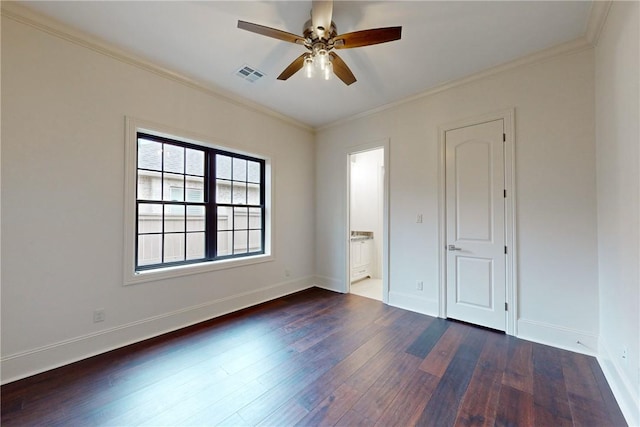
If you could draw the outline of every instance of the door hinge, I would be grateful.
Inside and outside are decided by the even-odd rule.
[[[505,311],[508,311],[508,304],[506,301],[504,305]]]
[[[505,189],[504,188],[503,193],[504,198],[508,197],[507,196],[507,190]]]
[[[506,142],[506,135],[507,134],[503,133],[503,142]]]
[[[505,246],[504,249],[504,253],[507,254],[508,253],[507,248],[507,246]]]

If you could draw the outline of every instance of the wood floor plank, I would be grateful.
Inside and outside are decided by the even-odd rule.
[[[299,426],[333,426],[342,418],[361,397],[362,393],[347,384],[343,384],[321,402],[310,412],[295,424]]]
[[[452,322],[431,350],[424,359],[419,369],[438,377],[443,376],[449,364],[469,329],[463,325]]]
[[[534,426],[533,411],[533,399],[532,395],[507,385],[503,385],[501,389],[500,397],[497,410],[495,426],[499,427],[506,426]]]
[[[416,424],[435,389],[441,379],[425,372],[418,370],[410,377],[408,381],[385,410],[379,419],[377,420],[376,425],[381,427],[390,426],[408,426]]]
[[[533,344],[532,348],[533,370],[533,375],[534,417],[536,424],[543,425],[568,426],[572,426],[572,418],[562,367],[561,357],[557,351],[550,347],[539,344]]]
[[[283,405],[273,412],[259,423],[258,426],[291,426],[297,423],[310,412],[307,409],[298,404],[294,401],[292,405]]]
[[[358,412],[372,421],[377,421],[395,398],[403,387],[409,382],[410,377],[417,369],[421,361],[416,357],[407,353],[397,355],[393,364],[383,372],[371,386],[354,405],[352,409]]]
[[[484,330],[472,328],[469,332],[467,339],[459,348],[437,386],[417,423],[422,426],[454,426],[460,404],[476,366],[488,332]]]
[[[350,410],[337,422],[336,427],[365,427],[374,426],[375,424],[374,422],[354,411]]]
[[[435,319],[431,324],[406,350],[410,354],[422,358],[426,357],[450,325],[450,323],[442,319]]]
[[[380,327],[379,331],[369,340],[355,350],[332,369],[304,390],[296,400],[306,408],[312,409],[317,405],[349,378],[361,369],[365,372],[370,372],[369,368],[362,368],[368,362],[375,360],[379,363],[381,359],[376,355],[380,352],[390,348],[395,349],[403,341],[403,336],[410,337],[411,335],[408,321],[415,316],[405,316],[406,320],[402,321],[399,317],[397,323],[394,327],[386,328]]]
[[[0,387],[2,426],[83,426],[296,425],[335,425],[424,426],[477,425],[560,426],[567,425],[612,426],[625,425],[624,418],[595,358],[524,341],[473,326],[409,312],[364,297],[340,294],[314,288],[135,344]]]
[[[606,411],[613,426],[625,426],[626,422],[623,415],[607,382],[603,372],[596,358],[589,358],[589,364],[601,394]]]
[[[533,393],[533,365],[531,355],[532,347],[532,343],[530,342],[509,337],[508,344],[508,362],[503,377],[503,385],[514,388],[529,394]]]
[[[493,426],[495,422],[496,411],[502,385],[502,378],[507,362],[507,339],[503,334],[495,333],[487,333],[487,338],[468,386],[461,403],[455,423],[456,426]]]
[[[565,380],[566,389],[568,394],[568,399],[574,424],[581,425],[613,425],[612,420],[608,413],[606,405],[590,364],[588,356],[580,354],[567,352],[563,352],[560,356],[562,360],[562,369]]]

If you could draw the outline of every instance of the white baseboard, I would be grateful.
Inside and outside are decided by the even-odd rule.
[[[342,280],[328,277],[324,276],[314,276],[313,280],[316,287],[332,291],[341,293],[345,293],[346,291],[344,283]]]
[[[517,337],[542,344],[579,353],[595,356],[598,354],[598,340],[597,335],[582,331],[536,321],[524,319],[519,319],[517,323]]]
[[[611,357],[611,353],[600,340],[599,353],[597,357],[600,366],[622,412],[629,426],[640,426],[640,391],[635,391],[631,381],[627,377],[620,368],[619,363],[616,359]]]
[[[3,357],[0,361],[1,371],[1,383],[4,384],[84,359],[137,342],[173,331],[296,292],[315,286],[310,276],[277,284],[256,290],[208,302],[111,328],[96,333],[78,337]]]
[[[438,307],[438,302],[439,301],[420,297],[414,295],[391,291],[389,293],[389,305],[415,312],[435,317],[438,317],[439,308]]]

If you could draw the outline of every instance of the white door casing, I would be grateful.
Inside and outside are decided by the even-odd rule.
[[[446,262],[446,316],[499,330],[506,331],[506,259],[505,204],[504,120],[500,119],[446,131],[445,136]]]

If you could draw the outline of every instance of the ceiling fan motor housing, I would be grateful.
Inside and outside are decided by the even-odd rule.
[[[319,42],[323,42],[329,48],[328,42],[338,35],[337,30],[335,23],[331,20],[331,27],[328,32],[325,29],[325,37],[321,38],[315,28],[313,27],[312,20],[308,20],[303,27],[303,35],[309,44],[308,47],[312,47],[315,43]]]

